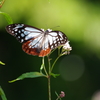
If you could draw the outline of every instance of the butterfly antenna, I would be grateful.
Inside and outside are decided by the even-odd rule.
[[[57,26],[50,28],[53,29],[57,27],[61,27],[60,26]]]

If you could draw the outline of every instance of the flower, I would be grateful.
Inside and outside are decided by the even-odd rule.
[[[60,95],[59,93],[59,97],[61,98],[65,97],[65,94],[62,90]]]
[[[57,92],[55,92],[57,96],[57,99],[55,100],[59,100],[60,99],[61,100],[61,98],[65,97],[65,92],[61,91],[60,95],[59,93],[59,96]]]
[[[63,50],[63,55],[68,54],[69,54],[72,49],[72,48],[69,43],[69,41],[68,41],[63,45],[63,49],[62,52]]]

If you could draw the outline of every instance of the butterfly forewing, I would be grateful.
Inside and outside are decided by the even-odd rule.
[[[51,49],[53,49],[57,47],[66,43],[68,39],[67,39],[66,35],[62,32],[58,31],[53,31],[49,33],[48,37],[48,41]]]
[[[27,41],[28,40],[32,39],[30,38],[35,38],[39,36],[40,36],[41,33],[43,33],[43,31],[39,29],[28,25],[22,24],[10,24],[12,25],[8,25],[6,28],[7,32],[14,36],[14,38],[15,36],[17,40],[22,43]]]

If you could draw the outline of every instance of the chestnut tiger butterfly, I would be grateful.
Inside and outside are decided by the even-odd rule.
[[[56,48],[61,45],[64,45],[68,40],[66,36],[63,32],[59,31],[52,31],[51,29],[47,29],[46,32],[44,29],[40,29],[35,27],[23,24],[11,24],[7,26],[6,27],[6,31],[13,36],[16,37],[17,40],[21,43],[22,43],[22,47],[23,51],[27,53],[28,54],[32,55],[36,55],[40,57],[43,57],[49,54],[51,51],[52,50]]]

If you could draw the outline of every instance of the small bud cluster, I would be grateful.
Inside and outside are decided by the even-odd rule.
[[[63,45],[62,55],[63,54],[64,55],[69,54],[72,49],[72,48],[69,43],[69,41],[67,41],[66,44]]]
[[[60,99],[61,98],[65,97],[65,94],[62,90],[61,93],[59,95]]]

